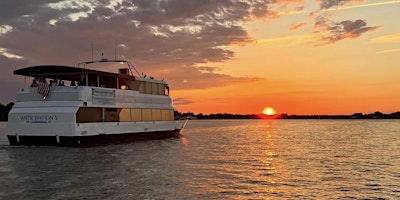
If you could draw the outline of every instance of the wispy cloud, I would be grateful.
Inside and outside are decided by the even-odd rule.
[[[205,1],[172,0],[164,1],[123,0],[115,1],[86,1],[82,0],[72,1],[66,0],[54,2],[50,0],[38,0],[34,2],[27,2],[23,5],[18,1],[2,1],[0,8],[0,63],[11,60],[10,66],[14,69],[20,66],[17,62],[25,62],[24,65],[31,65],[39,63],[56,63],[66,65],[74,65],[78,62],[90,58],[89,41],[94,41],[94,52],[95,58],[103,52],[105,56],[114,55],[110,47],[116,39],[123,44],[123,48],[118,48],[118,56],[128,59],[135,58],[136,66],[147,66],[142,72],[159,76],[161,69],[169,68],[161,75],[171,81],[171,87],[182,89],[194,89],[216,87],[238,83],[259,80],[253,77],[236,77],[220,73],[212,68],[207,68],[207,62],[224,62],[234,57],[234,52],[227,47],[233,44],[245,45],[253,41],[244,27],[244,23],[257,17],[264,17],[269,18],[274,13],[273,4],[295,3],[303,0],[286,0],[272,1],[266,0],[244,1],[221,1],[217,0]],[[0,74],[0,79],[5,77],[10,75]],[[185,80],[185,84],[180,84]]]
[[[108,56],[115,55],[112,46],[117,39],[125,48],[119,48],[117,53],[123,57],[129,59],[134,57],[137,66],[147,66],[145,73],[153,72],[157,75],[162,69],[169,68],[162,76],[176,84],[172,86],[188,89],[215,87],[245,82],[258,81],[253,77],[236,77],[220,73],[215,69],[207,66],[209,62],[220,63],[234,58],[235,52],[228,47],[235,43],[241,45],[252,44],[253,40],[246,29],[245,25],[248,21],[257,19],[272,20],[281,16],[281,12],[293,10],[293,13],[307,13],[304,9],[306,0],[253,0],[233,1],[207,0],[203,1],[173,0],[164,1],[122,0],[93,0],[89,1],[79,0],[75,1],[65,0],[54,1],[44,0],[26,1],[23,5],[18,1],[9,1],[0,2],[0,63],[6,63],[14,69],[22,65],[53,63],[72,65],[91,57],[90,46],[90,41],[95,41],[94,54],[99,56],[102,51]],[[265,39],[256,42],[276,48],[313,43],[319,39],[332,42],[338,41],[345,38],[355,38],[376,28],[368,25],[364,20],[348,20],[341,22],[330,22],[313,27],[319,31],[327,33],[326,37],[316,37],[316,33]],[[386,5],[400,3],[400,1],[388,0],[376,3],[364,3],[357,5],[352,4],[367,1],[347,0],[319,0],[320,6],[314,9],[324,8],[318,15],[329,9],[347,9],[360,7]],[[295,30],[304,26],[304,23],[292,24],[291,30]],[[8,78],[8,74],[2,73],[0,78]],[[185,84],[181,84],[183,79],[188,80]]]
[[[382,26],[369,26],[366,21],[362,19],[350,20],[351,19],[337,22],[330,20],[331,13],[327,13],[325,12],[333,11],[351,9],[366,7],[370,7],[387,5],[394,4],[399,4],[400,0],[385,1],[373,3],[365,3],[364,4],[365,0],[316,0],[316,2],[320,4],[320,9],[319,9],[309,15],[315,20],[314,28],[314,32],[320,39],[321,43],[318,45],[324,45],[334,43],[344,39],[353,39],[358,38],[362,35],[369,32],[374,31]],[[350,5],[355,3],[360,3],[362,4]]]
[[[395,34],[387,35],[386,35],[374,38],[370,40],[372,44],[373,43],[400,43],[400,33]]]
[[[316,0],[320,5],[320,9],[328,9],[333,7],[340,6],[350,3],[355,2],[362,2],[365,0]]]
[[[4,48],[0,48],[0,55],[2,55],[8,58],[13,59],[23,59],[23,57],[9,52],[9,50]]]
[[[320,5],[320,7],[327,7],[319,10],[321,12],[329,12],[343,10],[354,9],[368,7],[384,6],[387,5],[400,4],[400,0],[393,0],[391,1],[387,1],[371,3],[365,3],[354,5],[345,5],[350,2],[352,1],[345,1],[347,2],[341,1],[326,1],[330,3],[324,6]],[[292,15],[307,14],[311,14],[304,10],[293,10],[291,11],[282,11],[278,13],[281,16]],[[353,2],[361,2],[357,0]],[[310,13],[312,14],[315,12]]]
[[[380,6],[396,4],[400,4],[400,0],[396,0],[386,1],[371,3],[365,3],[365,0],[315,0],[319,5],[319,9],[309,13],[310,17],[315,21],[314,24],[313,40],[321,42],[317,46],[331,44],[339,41],[345,39],[353,39],[358,38],[362,35],[366,33],[380,28],[380,26],[369,26],[365,20],[361,19],[351,20],[347,20],[336,22],[329,19],[331,15],[325,12],[352,9],[367,7]],[[281,12],[280,15],[306,14],[308,12],[304,10],[295,10],[293,11],[285,12]],[[290,30],[295,30],[305,25],[305,23],[297,23],[291,25]],[[380,38],[373,41],[374,42],[381,42],[384,40],[391,40],[391,42],[398,39],[396,35],[396,38]],[[350,5],[348,4],[360,3],[362,4]],[[291,43],[287,46],[291,46],[296,43]]]
[[[173,99],[174,105],[185,105],[193,103],[192,101],[186,98],[175,98]]]
[[[367,23],[363,20],[347,20],[340,22],[334,22],[324,17],[318,16],[316,20],[314,27],[314,32],[309,34],[287,36],[281,37],[270,38],[260,39],[255,42],[256,44],[260,44],[268,46],[272,48],[280,48],[293,46],[305,44],[313,44],[316,46],[320,46],[335,43],[341,40],[348,39],[353,39],[358,38],[364,34],[368,32],[373,31],[379,28],[379,26],[372,26],[374,27],[367,26]],[[400,38],[394,37],[392,34],[390,38],[389,36],[375,39],[377,41],[383,41],[392,39],[392,41],[395,39],[400,40]],[[291,27],[302,26],[305,24],[295,24]]]
[[[370,41],[371,43],[376,44],[387,44],[400,43],[400,33],[395,33],[397,34],[384,35],[379,37],[373,38]],[[390,49],[388,50],[384,50],[376,52],[378,54],[383,54],[388,53],[399,52],[400,50],[400,49]]]
[[[325,11],[329,11],[342,10],[359,8],[368,7],[380,6],[396,4],[400,4],[400,0],[394,0],[377,2],[369,3],[363,3],[355,5],[349,5],[347,4],[356,3],[365,2],[365,0],[317,0],[317,1],[320,5],[320,9]]]
[[[296,23],[291,25],[290,28],[290,30],[296,30],[305,25],[307,24],[304,22],[299,22],[301,23]]]
[[[295,10],[293,11],[284,11],[277,13],[281,16],[294,15],[305,14],[309,14],[309,12],[302,10]]]
[[[378,54],[391,53],[395,52],[399,52],[400,50],[400,49],[390,49],[392,50],[387,50],[375,52]]]
[[[330,11],[343,10],[359,8],[367,7],[380,6],[395,4],[400,4],[400,0],[395,0],[391,1],[387,1],[371,3],[365,3],[356,5],[346,6],[342,6],[334,8],[325,9],[325,11]]]
[[[353,20],[348,20],[337,22],[332,21],[321,15],[316,17],[315,22],[314,28],[315,28],[314,32],[320,39],[321,43],[317,45],[324,45],[334,43],[344,39],[353,39],[357,38],[366,33],[380,28],[379,26],[374,26],[372,27],[367,25],[366,21],[360,19],[352,21]]]
[[[1,36],[11,31],[12,31],[13,28],[11,26],[7,25],[1,25],[0,28],[0,36]]]
[[[314,40],[314,36],[311,34],[305,34],[301,35],[296,35],[281,37],[269,38],[257,40],[256,43],[259,44],[265,45],[272,48],[279,48],[293,46],[309,43],[313,42]]]

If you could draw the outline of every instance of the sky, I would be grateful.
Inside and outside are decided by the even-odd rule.
[[[117,59],[126,59],[134,63],[137,70],[149,76],[163,79],[169,83],[174,104],[179,111],[208,114],[215,113],[259,114],[267,107],[273,107],[277,113],[296,114],[344,114],[381,112],[386,113],[400,111],[400,23],[400,0],[205,0],[64,0],[1,0],[0,8],[0,103],[5,104],[14,100],[18,90],[24,87],[24,77],[13,75],[14,70],[29,66],[51,64],[77,66],[80,62],[92,60],[92,42],[94,59],[101,59],[101,53],[113,60],[117,48]],[[111,66],[109,70],[117,71],[118,66]]]

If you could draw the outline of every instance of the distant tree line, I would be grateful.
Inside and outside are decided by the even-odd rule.
[[[355,113],[352,115],[300,115],[278,114],[274,115],[256,114],[231,114],[227,113],[209,114],[201,114],[203,113],[196,114],[189,112],[185,113],[175,112],[176,117],[182,119],[400,119],[400,112],[396,112],[389,114],[385,114],[378,111],[373,113],[367,114],[359,113]],[[8,121],[8,114],[11,109],[15,103],[11,102],[6,105],[0,104],[0,121]]]
[[[352,119],[400,119],[400,112],[396,112],[389,114],[384,114],[378,111],[377,112],[368,114],[356,113],[351,116]]]
[[[11,109],[14,105],[15,104],[11,102],[6,105],[4,105],[0,104],[0,121],[8,121],[8,114]]]
[[[384,114],[378,111],[377,112],[368,114],[356,113],[352,115],[300,115],[278,114],[274,115],[256,114],[247,114],[243,115],[239,114],[230,114],[226,113],[210,114],[206,115],[201,113],[199,114],[195,114],[191,112],[185,113],[178,113],[181,119],[238,119],[400,119],[400,112],[396,112],[389,114]]]

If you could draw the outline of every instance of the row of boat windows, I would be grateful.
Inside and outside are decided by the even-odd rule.
[[[140,86],[139,87],[139,91],[140,93],[149,94],[165,95],[169,95],[169,88],[164,84],[148,82],[141,82]]]
[[[130,122],[153,121],[170,121],[174,120],[174,111],[170,109],[146,109],[114,108],[99,108],[87,107],[83,107],[78,110],[76,117],[76,122],[79,123],[102,122]]]
[[[148,94],[165,95],[169,95],[169,88],[166,84],[162,83],[158,83],[145,81],[140,81],[138,80],[134,81],[130,80],[118,79],[117,83],[111,82],[103,82],[98,81],[97,83],[93,81],[87,83],[80,81],[67,81],[67,84],[64,84],[64,81],[60,80],[50,80],[50,86],[63,86],[67,85],[72,86],[82,86],[86,85],[90,86],[110,88],[118,88],[124,90],[136,90],[140,92],[141,93]],[[47,82],[45,78],[40,81],[37,79],[39,78],[35,78],[32,83],[30,87],[38,87],[38,82]]]

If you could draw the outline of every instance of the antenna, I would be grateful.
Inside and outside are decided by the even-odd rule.
[[[91,42],[91,50],[92,62],[94,61],[93,56],[93,39]]]
[[[117,58],[117,40],[115,40],[115,61]]]

